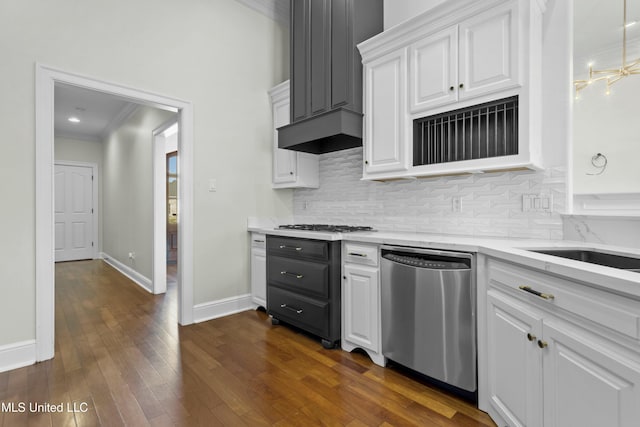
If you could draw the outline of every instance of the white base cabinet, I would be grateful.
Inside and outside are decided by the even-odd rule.
[[[266,300],[266,235],[259,233],[251,233],[251,295],[253,304],[257,307],[267,308]]]
[[[637,301],[594,289],[588,286],[495,260],[489,260],[487,269],[486,318],[486,350],[480,362],[486,366],[486,384],[480,386],[480,401],[489,404],[486,409],[498,425],[559,427],[568,426],[594,427],[605,426],[637,426],[640,419],[640,305]],[[532,294],[520,286],[526,286],[541,295]],[[607,327],[614,324],[620,327],[616,330]]]
[[[363,349],[369,356],[373,362],[381,366],[385,366],[386,362],[381,349],[380,295],[378,257],[378,246],[343,242],[342,323],[342,334],[341,345],[343,350],[351,351],[357,348]]]
[[[273,139],[273,165],[272,188],[319,188],[319,161],[317,155],[278,148],[278,133],[277,129],[290,123],[290,82],[288,80],[271,89],[269,92],[271,98],[274,128]]]

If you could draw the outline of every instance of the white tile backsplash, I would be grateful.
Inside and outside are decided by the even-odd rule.
[[[362,147],[320,155],[320,187],[316,189],[295,189],[294,194],[294,218],[296,223],[337,223],[355,225],[370,225],[380,230],[409,231],[463,235],[563,239],[563,224],[561,214],[565,212],[566,176],[566,167],[550,168],[544,171],[524,171],[502,172],[387,182],[362,181]],[[553,197],[553,212],[522,212],[522,194],[547,194]],[[461,197],[462,212],[453,212],[452,196]]]

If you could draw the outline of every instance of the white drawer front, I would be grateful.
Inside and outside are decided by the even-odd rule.
[[[252,233],[251,236],[251,247],[260,248],[265,248],[266,246],[266,238],[265,234],[257,233]]]
[[[345,262],[350,263],[369,265],[374,266],[378,266],[378,255],[379,253],[377,245],[371,245],[349,242],[344,244],[344,249],[343,256]]]
[[[494,260],[489,261],[489,286],[498,287],[507,287],[515,290],[522,296],[541,303],[546,307],[558,311],[562,310],[582,317],[636,339],[640,339],[640,305],[635,301],[581,284],[550,275]]]

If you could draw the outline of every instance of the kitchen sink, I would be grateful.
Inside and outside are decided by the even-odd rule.
[[[573,249],[534,249],[529,249],[529,251],[539,253],[595,264],[620,269],[637,272],[640,273],[640,258],[636,258],[591,250]]]

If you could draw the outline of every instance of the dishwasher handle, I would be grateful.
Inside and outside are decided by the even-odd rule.
[[[464,253],[425,249],[404,247],[391,247],[383,246],[380,257],[394,263],[405,265],[412,267],[439,270],[469,270],[473,267],[471,263],[473,256],[469,253]]]

